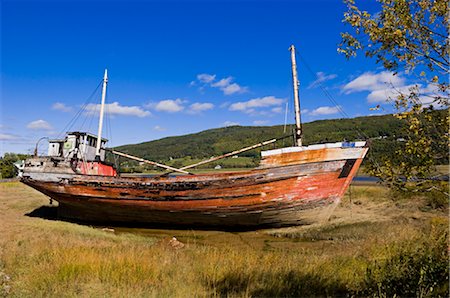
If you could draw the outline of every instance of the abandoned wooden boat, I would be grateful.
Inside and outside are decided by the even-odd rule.
[[[102,138],[102,122],[107,80],[107,75],[105,70],[98,135],[81,132],[69,132],[64,140],[49,140],[48,156],[36,157],[26,160],[21,181],[59,202],[58,213],[60,217],[74,220],[115,223],[136,223],[154,225],[196,227],[243,228],[274,227],[304,224],[309,224],[327,219],[346,191],[357,171],[368,149],[365,142],[343,142],[302,146],[299,99],[295,59],[295,48],[291,46],[291,51],[296,121],[295,146],[261,152],[261,166],[251,170],[230,173],[190,174],[187,169],[207,162],[272,143],[277,140],[271,140],[193,165],[178,169],[113,151],[117,154],[156,165],[185,175],[172,176],[164,175],[152,177],[123,177],[110,165],[105,162],[105,145],[107,140]]]

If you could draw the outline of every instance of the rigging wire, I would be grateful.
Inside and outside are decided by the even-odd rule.
[[[319,82],[318,84],[321,89],[329,100],[335,105],[339,112],[347,118],[351,118],[349,116],[341,107],[333,97],[323,85],[323,84]],[[296,50],[296,52],[300,58],[303,64],[306,68],[311,74],[311,75],[315,76],[315,75],[311,68],[300,53]],[[381,169],[382,168],[377,160],[369,154],[367,157],[375,166],[379,172]],[[371,138],[369,136],[356,126],[355,125],[355,130],[359,135],[365,139],[370,141]],[[414,175],[413,179],[418,179]]]
[[[320,87],[322,91],[325,95],[332,103],[337,109],[344,117],[345,118],[350,118],[350,117],[342,108],[330,93],[323,85],[321,82],[318,82],[318,86]],[[300,53],[296,50],[297,55],[299,56],[301,61],[308,71],[313,77],[316,77],[316,75]],[[370,139],[363,131],[356,126],[355,127],[355,131],[358,132],[359,136],[363,138],[364,139]]]
[[[110,107],[109,105],[105,103],[105,118],[106,134],[109,141],[111,143],[113,142],[112,133],[111,118]]]
[[[96,113],[98,105],[99,104],[95,104],[94,106],[94,110],[89,111],[85,111],[85,116],[83,121],[80,127],[80,130],[90,131],[92,122],[94,117],[97,113]],[[86,129],[84,129],[84,125],[87,124],[87,120],[89,124],[87,125]],[[95,94],[98,93],[97,91]],[[87,108],[87,104],[86,107],[84,108]],[[97,90],[98,92],[98,87]],[[89,118],[89,122],[88,120]]]
[[[350,118],[348,114],[344,111],[333,97],[326,89],[321,82],[318,82],[318,84],[323,92],[324,92],[325,96],[335,105],[339,112],[347,118]],[[306,68],[309,72],[309,73],[315,77],[316,75],[300,53],[296,50],[297,55],[299,56],[301,61]],[[355,125],[355,130],[359,135],[362,138],[370,141],[370,137]],[[381,170],[381,167],[378,161],[375,159],[369,154],[367,157],[375,166],[377,170]],[[338,130],[340,130],[339,127]]]
[[[295,130],[294,125],[291,121],[289,124],[287,123],[288,119],[287,115],[291,113],[293,111],[291,111],[289,106],[287,106],[287,110],[285,116],[285,123],[283,129],[283,134],[284,134],[288,131],[291,135],[292,137],[290,146],[294,146],[296,141],[295,136]],[[291,90],[292,82],[286,82],[286,86],[285,88],[290,95],[287,101],[287,105],[288,105],[289,102],[293,102],[293,100]],[[283,141],[282,145],[285,146],[285,139],[283,139]],[[295,121],[295,114],[294,116],[294,123]]]
[[[106,116],[107,122],[107,131],[110,143],[108,147],[111,147],[112,149],[113,140],[112,129],[111,118],[112,118],[111,114],[109,110],[109,106],[107,104],[107,118]],[[120,157],[121,156],[112,154],[112,161],[116,168],[117,169],[121,168],[120,167]]]
[[[283,135],[285,135],[287,130],[287,125],[288,109],[288,105],[289,101],[286,101],[285,110],[284,124],[283,129]],[[282,146],[285,146],[285,139],[283,139]]]
[[[101,85],[102,83],[102,81],[100,81],[100,82],[95,89],[87,99],[75,115],[63,129],[62,129],[58,135],[58,138],[61,138],[63,134],[73,127],[73,126],[87,106],[92,99],[92,98],[95,94]]]
[[[89,122],[86,130],[91,131],[92,131],[91,129],[93,125],[94,117],[95,119],[97,114],[98,115],[100,107],[97,103],[94,108],[92,112],[89,113]]]
[[[348,118],[350,118],[348,114],[344,111],[333,97],[320,82],[318,84],[324,93],[330,101],[334,104],[341,114]],[[296,52],[300,58],[303,64],[310,73],[315,77],[314,73],[311,68],[300,53],[296,50]],[[355,125],[355,130],[360,134],[360,138],[362,135],[366,140],[370,140],[371,138],[360,129],[356,126]],[[375,166],[378,170],[381,170],[381,167],[377,160],[373,158],[373,157],[369,155],[368,158]],[[413,178],[417,179],[416,175]]]
[[[284,127],[283,132],[285,135],[286,131],[287,122],[288,108],[288,103],[289,103],[287,100],[285,107],[285,112]]]

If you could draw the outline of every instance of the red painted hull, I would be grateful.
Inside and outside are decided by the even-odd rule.
[[[368,148],[338,149],[337,148],[275,154],[263,158],[260,168],[249,171],[200,175],[192,175],[162,178],[134,178],[80,175],[74,174],[64,176],[45,173],[45,179],[39,179],[39,175],[24,175],[23,182],[44,193],[59,202],[61,217],[85,221],[107,222],[142,223],[152,225],[172,225],[190,227],[273,227],[302,224],[310,224],[322,220],[326,220],[346,190],[361,163]]]

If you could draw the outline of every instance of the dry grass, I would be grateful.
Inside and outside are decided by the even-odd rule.
[[[442,255],[442,243],[447,244],[448,217],[444,211],[423,211],[423,202],[419,199],[407,201],[391,201],[387,191],[377,186],[353,187],[326,225],[235,233],[212,231],[187,231],[132,229],[116,228],[113,233],[96,228],[60,221],[24,216],[49,201],[44,196],[17,182],[0,183],[0,295],[20,296],[85,297],[146,297],[239,296],[293,296],[392,295],[396,293],[389,285],[395,283],[412,289],[414,294],[448,294],[448,286],[437,284],[431,291],[430,286],[436,279],[429,281],[425,278],[430,272],[436,277],[448,276],[448,269],[437,266],[447,260],[447,245]],[[185,248],[175,251],[168,243],[173,234],[185,244]],[[433,263],[426,263],[430,257]],[[409,294],[406,290],[398,293]]]

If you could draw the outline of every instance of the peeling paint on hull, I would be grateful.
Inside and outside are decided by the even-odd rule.
[[[250,171],[157,178],[134,178],[80,175],[74,174],[69,175],[53,174],[47,171],[44,173],[25,173],[22,181],[60,203],[60,217],[85,221],[137,223],[185,226],[222,227],[274,227],[303,224],[308,224],[327,219],[333,209],[343,195],[360,165],[368,148],[352,148],[350,153],[344,149],[337,150],[325,149],[300,152],[282,153],[262,160],[261,167]]]

